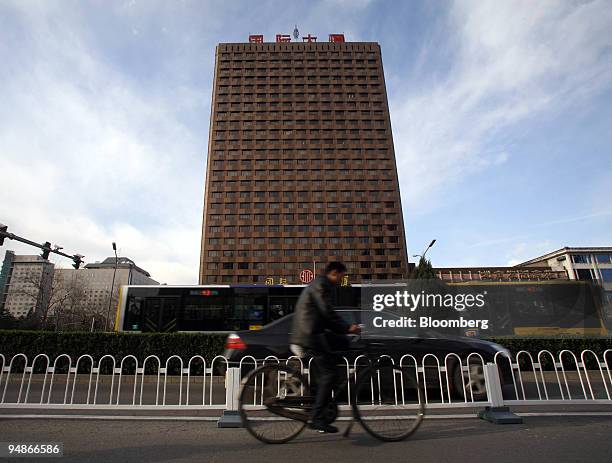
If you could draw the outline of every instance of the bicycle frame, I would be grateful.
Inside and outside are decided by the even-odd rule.
[[[310,420],[312,408],[316,397],[309,392],[310,381],[306,381],[302,375],[303,369],[277,363],[272,365],[264,365],[250,372],[243,382],[239,407],[247,428],[254,437],[266,443],[284,443],[298,435]],[[420,399],[422,395],[420,384],[408,377],[409,382],[417,392],[417,406],[412,413],[416,413],[417,421],[402,433],[387,435],[372,427],[371,415],[363,414],[362,394],[372,395],[372,401],[378,395],[378,405],[382,405],[386,402],[381,402],[381,386],[386,383],[381,371],[388,366],[392,368],[393,392],[397,406],[396,374],[408,370],[392,364],[388,365],[378,360],[351,367],[345,363],[342,369],[347,374],[336,378],[328,408],[322,418],[331,424],[337,417],[344,398],[352,411],[348,424],[342,434],[344,438],[349,436],[355,421],[358,421],[367,433],[382,441],[397,441],[406,438],[417,430],[424,416],[424,405]],[[243,408],[243,404],[249,405],[243,401],[242,394],[252,389],[246,389],[246,384],[252,384],[256,393],[257,378],[261,375],[260,387],[264,388],[264,378],[269,374],[276,390],[270,398],[261,402],[267,412],[280,417],[302,423],[303,428],[296,428],[285,437],[271,439],[254,431],[245,413],[248,408]],[[303,387],[299,390],[295,389],[298,383],[290,379],[291,375],[298,377]],[[309,370],[309,377],[313,376]],[[402,388],[404,383],[402,378]]]
[[[332,393],[332,397],[328,404],[335,407],[338,412],[340,404],[338,403],[337,398],[342,396],[346,393],[348,400],[348,405],[354,404],[356,400],[355,393],[357,381],[356,374],[356,368],[352,368],[344,369],[345,365],[338,364],[338,370],[346,371],[347,373],[346,377],[336,383]],[[343,433],[343,437],[349,437],[351,431],[355,421],[361,421],[357,415],[353,407],[351,406],[350,420],[347,427]],[[306,422],[310,418],[309,414],[302,415],[304,419],[282,413],[278,413],[274,410],[268,408],[269,411],[280,416]],[[375,368],[380,365],[380,361],[376,359],[376,363],[364,365],[363,368]],[[294,369],[297,373],[298,369]]]

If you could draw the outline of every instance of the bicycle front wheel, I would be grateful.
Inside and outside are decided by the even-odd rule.
[[[377,365],[366,369],[358,375],[353,398],[353,412],[356,418],[370,435],[382,441],[400,441],[412,435],[420,426],[425,414],[425,409],[422,391],[416,379],[416,372],[412,369],[401,368],[393,365]]]
[[[286,365],[270,364],[258,368],[252,371],[243,381],[239,402],[239,410],[243,424],[249,433],[262,442],[272,444],[284,443],[296,437],[305,428],[312,403],[308,387],[300,372]]]

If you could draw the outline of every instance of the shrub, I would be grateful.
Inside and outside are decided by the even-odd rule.
[[[89,354],[96,360],[107,354],[111,354],[118,360],[127,355],[132,354],[140,361],[144,360],[148,355],[157,355],[163,364],[172,355],[179,355],[185,363],[194,355],[202,355],[208,363],[217,355],[222,354],[226,335],[222,334],[186,333],[144,333],[140,334],[126,333],[57,332],[37,331],[15,331],[1,330],[0,335],[0,354],[4,355],[7,361],[15,354],[23,353],[31,360],[38,354],[43,353],[48,355],[52,362],[59,354],[68,354],[75,361],[80,355]]]
[[[226,335],[219,333],[115,333],[20,331],[0,330],[0,352],[8,361],[14,354],[23,353],[31,360],[38,354],[47,354],[52,362],[59,354],[68,354],[75,361],[80,355],[89,354],[96,360],[107,354],[111,354],[118,360],[129,354],[133,355],[141,362],[149,355],[157,355],[163,364],[172,355],[179,355],[186,363],[193,355],[202,355],[209,364],[215,356],[222,354]],[[509,349],[514,355],[523,349],[535,355],[542,350],[548,350],[555,356],[565,348],[579,354],[582,350],[589,349],[600,357],[606,349],[612,348],[612,338],[567,338],[498,338],[490,339]]]
[[[560,351],[566,349],[578,354],[584,350],[589,349],[593,351],[596,355],[601,356],[606,349],[612,348],[612,338],[590,338],[568,337],[560,338],[495,338],[491,340],[509,349],[513,355],[522,350],[529,351],[533,356],[542,350],[549,350],[553,355],[557,356]]]

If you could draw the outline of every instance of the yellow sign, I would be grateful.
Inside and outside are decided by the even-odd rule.
[[[287,283],[287,279],[282,277],[279,280],[279,284],[284,285],[288,284]]]
[[[344,286],[348,286],[349,284],[349,277],[348,275],[344,275],[342,279],[341,285]]]
[[[274,283],[274,279],[271,277],[269,277],[265,279],[265,284],[268,285],[273,285]]]

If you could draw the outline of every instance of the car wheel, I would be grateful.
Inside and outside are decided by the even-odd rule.
[[[472,400],[472,396],[474,401],[485,401],[487,398],[486,386],[483,365],[479,362],[475,362],[469,364],[469,371],[462,371],[460,365],[456,365],[453,371],[453,383],[454,389],[458,396],[462,399]]]

